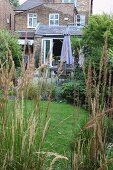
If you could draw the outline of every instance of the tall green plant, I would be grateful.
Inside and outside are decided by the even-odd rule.
[[[113,102],[112,104],[113,98],[113,85],[111,84],[112,80],[112,76],[111,71],[109,73],[108,64],[109,66],[108,59],[108,48],[107,43],[108,37],[106,33],[104,48],[103,46],[102,54],[100,58],[100,61],[98,65],[98,73],[94,66],[91,62],[89,64],[88,71],[86,74],[86,100],[88,104],[89,110],[89,120],[83,128],[81,132],[75,140],[73,152],[73,169],[76,170],[83,170],[87,170],[91,169],[96,170],[104,170],[109,169],[110,166],[113,167],[112,160],[113,160],[112,151],[108,155],[109,149],[109,144],[111,135],[110,134],[110,129],[113,129],[113,125],[109,126],[109,124],[111,121],[110,114],[112,113],[113,109]],[[111,134],[112,134],[112,130],[111,130]]]
[[[0,46],[0,59],[3,64],[5,62],[8,55],[9,55],[9,51],[10,51],[10,55],[14,56],[13,57],[14,62],[16,67],[20,66],[21,58],[22,54],[21,53],[21,48],[19,44],[18,45],[18,40],[16,36],[11,33],[7,32],[9,31],[4,30],[0,30],[0,43],[1,41]]]
[[[113,17],[105,14],[101,15],[94,15],[90,17],[88,24],[88,26],[83,29],[83,39],[82,41],[84,49],[84,53],[88,64],[90,61],[95,64],[95,68],[99,69],[98,68],[98,64],[99,64],[102,53],[102,50],[104,45],[106,34],[107,31],[108,42],[107,40],[108,49],[112,49],[113,39]]]

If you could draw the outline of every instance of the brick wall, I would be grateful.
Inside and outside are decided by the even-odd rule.
[[[84,14],[86,17],[86,25],[88,23],[88,19],[91,13],[90,14],[91,10],[91,0],[77,0],[77,7],[76,5],[78,13],[79,14]]]
[[[45,24],[49,24],[49,14],[52,13],[58,13],[60,14],[60,18],[59,23],[60,25],[64,25],[69,23],[73,23],[74,8],[73,4],[58,4],[60,3],[55,4],[51,3],[52,4],[44,4],[40,6],[34,8],[24,12],[16,14],[15,17],[15,30],[26,30],[27,28],[27,14],[30,13],[37,13],[38,15],[38,22],[41,23]],[[65,21],[65,18],[68,18],[68,21]]]
[[[12,30],[13,32],[14,28],[14,12],[12,7],[9,2],[9,0],[1,0],[0,3],[0,27],[1,29],[5,29]]]
[[[19,13],[18,12],[15,16],[15,30],[27,30],[27,14],[30,13],[37,13],[38,15],[38,22],[44,24],[49,24],[49,14],[52,13],[59,13],[60,15],[60,19],[59,23],[60,25],[64,25],[69,24],[74,22],[74,5],[69,3],[66,4],[62,3],[61,4],[62,0],[49,0],[45,0],[45,2],[52,2],[54,1],[54,3],[46,3],[37,7],[30,9],[30,10]],[[84,14],[86,17],[86,23],[87,25],[89,14],[90,16],[91,6],[91,0],[77,0],[77,8],[78,14]],[[68,20],[65,20],[65,18],[68,18]]]

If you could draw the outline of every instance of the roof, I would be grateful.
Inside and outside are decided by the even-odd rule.
[[[44,0],[28,0],[26,1],[21,5],[14,10],[16,11],[24,11],[35,7],[40,5],[44,3]]]
[[[65,34],[67,31],[67,26],[65,25],[60,26],[56,26],[42,25],[40,24],[37,28],[35,34],[35,36],[42,36],[57,35],[65,35]],[[68,30],[70,35],[82,36],[82,29],[76,26],[72,25],[70,26],[68,26]]]
[[[58,26],[52,26],[39,24],[36,29],[37,30],[28,30],[16,31],[17,35],[18,33],[19,38],[29,38],[33,39],[35,35],[36,37],[41,36],[65,36],[63,35],[67,34],[67,32],[71,35],[82,36],[82,28],[80,27],[78,27],[74,25],[70,25],[67,27],[66,25]],[[67,29],[68,27],[68,31]]]
[[[24,37],[29,38],[33,39],[35,34],[35,30],[31,30],[27,31],[25,30],[21,30],[23,31],[16,31],[17,35],[18,33],[19,38],[26,38]]]

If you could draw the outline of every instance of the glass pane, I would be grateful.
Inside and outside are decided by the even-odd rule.
[[[54,25],[54,20],[50,20],[50,25]]]
[[[81,19],[80,17],[81,21],[81,25],[84,26],[85,26],[85,15],[81,15]]]
[[[59,25],[59,24],[58,20],[55,20],[55,25]]]
[[[32,27],[32,18],[29,18],[29,26]]]
[[[64,3],[68,3],[70,1],[68,0],[64,0]]]
[[[50,40],[44,40],[43,43],[43,51],[44,49],[43,53],[42,62],[44,65],[46,62],[47,56],[49,58],[51,56],[49,56],[51,48],[50,50]]]
[[[70,0],[71,3],[76,3],[76,0]]]
[[[80,23],[77,23],[77,26],[80,26]]]
[[[33,17],[37,17],[37,14],[33,14]]]
[[[55,19],[58,19],[58,14],[56,14],[55,17]]]
[[[54,19],[54,15],[50,15],[50,19]]]
[[[50,47],[50,40],[46,40],[46,58],[49,57]]]
[[[80,20],[80,15],[77,15],[77,20]]]
[[[33,21],[33,27],[36,27],[37,23],[37,18],[34,18]]]
[[[29,17],[33,17],[33,14],[29,14]]]

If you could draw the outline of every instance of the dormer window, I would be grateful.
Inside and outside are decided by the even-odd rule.
[[[52,26],[58,26],[59,24],[59,14],[57,13],[53,13],[49,14],[49,25]]]
[[[30,28],[35,28],[37,24],[37,13],[29,13],[27,17],[27,27]]]

